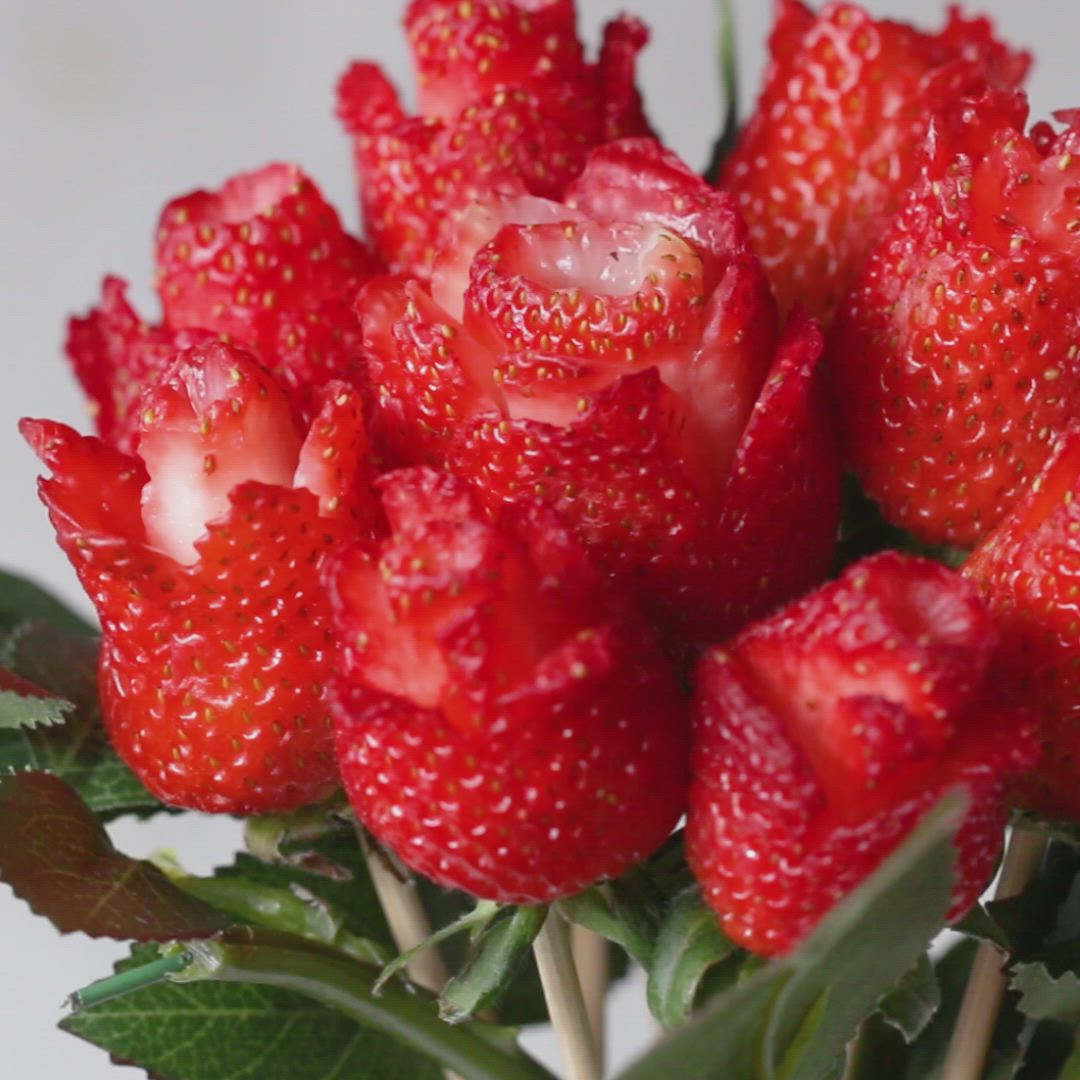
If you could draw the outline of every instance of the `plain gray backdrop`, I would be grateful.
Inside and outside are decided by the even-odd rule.
[[[296,160],[315,178],[353,229],[358,223],[349,147],[332,116],[332,86],[349,58],[377,58],[409,97],[410,77],[397,0],[185,0],[0,0],[0,462],[0,507],[4,507],[0,564],[33,574],[83,610],[89,610],[34,493],[36,463],[14,428],[21,415],[53,417],[89,430],[81,397],[60,350],[67,316],[96,300],[102,274],[116,271],[131,281],[133,298],[147,317],[156,317],[150,286],[152,229],[167,198],[272,160]],[[143,1074],[113,1067],[102,1052],[54,1029],[67,992],[107,972],[123,946],[76,936],[63,940],[0,885],[0,1073],[17,1080],[60,1077],[94,1080]],[[691,165],[704,166],[722,110],[715,56],[716,22],[712,0],[578,0],[581,37],[594,46],[603,20],[626,8],[651,24],[654,38],[641,59],[640,80],[653,126]],[[1034,117],[1080,103],[1080,83],[1075,67],[1080,8],[1073,0],[985,0],[978,9],[994,15],[1003,36],[1035,50],[1037,63],[1029,86]],[[179,820],[121,821],[111,830],[119,846],[136,855],[171,846],[187,866],[202,873],[229,857],[239,841],[239,826],[232,821],[189,815]],[[764,44],[772,7],[770,0],[736,0],[744,109],[753,103],[765,58]],[[610,1006],[612,1064],[625,1062],[656,1033],[641,1000],[641,986],[633,981],[616,994]],[[940,25],[945,4],[928,0],[866,0],[868,9],[930,26]],[[528,1045],[554,1066],[558,1061],[548,1035],[531,1033]]]

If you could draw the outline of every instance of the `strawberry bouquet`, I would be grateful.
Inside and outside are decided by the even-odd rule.
[[[551,1021],[570,1080],[602,1077],[607,988],[638,969],[659,1037],[619,1078],[852,1080],[1080,1076],[1080,239],[1080,113],[1031,122],[1023,86],[1031,59],[980,18],[951,10],[937,31],[876,19],[852,4],[777,0],[765,82],[751,117],[730,116],[704,175],[663,145],[634,78],[649,29],[630,14],[608,23],[595,57],[578,40],[573,0],[411,0],[403,14],[419,92],[414,116],[378,64],[357,60],[336,82],[337,114],[354,155],[364,238],[353,236],[301,166],[276,162],[167,202],[153,234],[159,314],[140,314],[117,276],[68,328],[66,354],[91,407],[93,434],[36,416],[20,426],[41,464],[39,491],[57,538],[99,616],[93,626],[14,573],[0,579],[0,880],[59,929],[128,943],[114,971],[73,992],[61,1027],[167,1080],[386,1078],[552,1079],[516,1037],[522,1025]],[[180,852],[136,860],[116,849],[105,827],[119,816],[188,813],[243,817],[245,849],[209,876],[190,873]],[[723,75],[734,86],[731,10],[721,5]]]

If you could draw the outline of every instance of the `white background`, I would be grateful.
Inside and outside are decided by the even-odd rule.
[[[396,0],[173,0],[0,0],[0,463],[0,564],[31,573],[77,606],[88,609],[34,494],[35,461],[14,430],[20,415],[58,418],[88,430],[79,393],[61,354],[66,316],[95,302],[102,274],[114,271],[131,280],[134,299],[147,317],[157,317],[149,287],[152,230],[161,205],[172,196],[276,159],[298,161],[356,228],[357,220],[349,147],[332,116],[332,85],[350,58],[378,58],[400,87],[411,87]],[[101,1051],[54,1030],[66,993],[106,972],[122,946],[75,937],[64,940],[0,886],[0,1073],[21,1080],[61,1077],[89,1080],[141,1075],[141,1071],[113,1068]],[[579,0],[581,35],[595,45],[601,23],[623,7],[642,15],[653,27],[653,41],[641,59],[640,78],[652,124],[692,165],[704,166],[722,112],[714,56],[714,4],[708,0]],[[1030,87],[1034,117],[1080,103],[1075,53],[1080,7],[1067,0],[983,0],[1005,37],[1034,49],[1038,59]],[[234,821],[188,816],[180,820],[120,823],[111,830],[119,846],[135,855],[171,845],[190,868],[205,872],[235,850],[240,830]],[[743,102],[756,95],[771,4],[764,0],[737,0]],[[635,984],[619,991],[611,1005],[611,1062],[626,1062],[654,1033]],[[926,0],[866,0],[872,12],[938,25],[944,4]],[[552,1042],[541,1034],[529,1043],[554,1066]]]

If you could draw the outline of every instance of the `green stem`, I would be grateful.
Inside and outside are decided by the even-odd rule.
[[[402,953],[385,965],[375,984],[374,990],[379,993],[387,982],[410,964],[417,955],[426,950],[438,946],[441,942],[466,930],[482,929],[488,926],[499,912],[499,905],[494,901],[479,900],[472,911],[466,913],[433,933],[423,941]]]
[[[202,979],[273,986],[301,993],[358,1021],[376,1027],[470,1080],[555,1080],[552,1074],[516,1046],[507,1046],[496,1028],[486,1033],[482,1024],[448,1025],[439,1019],[429,998],[393,983],[376,996],[373,985],[377,973],[374,969],[331,954],[260,943],[256,937],[249,942],[236,942],[223,938],[189,943],[188,948],[195,961],[174,980],[185,981]]]
[[[165,956],[154,962],[124,971],[97,981],[71,995],[70,1004],[74,1010],[96,1006],[106,1001],[164,981],[170,975],[178,973],[191,963],[193,957],[185,951],[173,955]]]
[[[79,1010],[166,980],[178,982],[213,981],[272,986],[299,993],[338,1011],[357,1022],[378,1029],[469,1080],[555,1080],[554,1075],[520,1049],[508,1030],[477,1021],[451,1025],[439,1019],[432,997],[414,987],[393,983],[376,995],[374,984],[379,971],[374,965],[359,963],[321,944],[292,935],[241,927],[214,938],[169,946],[169,956],[98,981],[72,995],[70,1004]]]
[[[714,185],[717,181],[724,161],[734,146],[738,135],[738,72],[735,33],[735,17],[731,0],[718,0],[719,18],[719,46],[721,81],[725,97],[725,116],[721,133],[714,146],[712,157],[705,173],[706,179]]]
[[[329,835],[348,829],[348,825],[341,819],[352,813],[343,797],[336,796],[327,802],[284,815],[262,815],[248,818],[245,825],[245,844],[251,854],[265,862],[291,862],[290,857],[283,853],[282,847],[291,844],[311,844]]]
[[[151,860],[177,887],[240,920],[272,929],[294,934],[334,947],[360,961],[382,965],[390,960],[385,949],[376,942],[353,934],[343,928],[341,915],[318,897],[305,898],[286,888],[258,883],[246,878],[214,877],[204,878],[187,874],[171,856],[159,854]]]

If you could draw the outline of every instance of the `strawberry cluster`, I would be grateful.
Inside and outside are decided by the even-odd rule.
[[[539,496],[555,506],[602,566],[671,631],[696,642],[729,631],[821,578],[831,558],[839,507],[839,467],[818,368],[823,340],[813,323],[796,317],[781,337],[773,298],[730,195],[716,191],[653,140],[624,138],[593,151],[562,204],[533,197],[495,198],[464,213],[452,243],[435,261],[430,292],[407,276],[374,278],[356,300],[375,398],[373,429],[400,462],[441,466],[470,481],[487,509]]]
[[[295,809],[344,786],[362,824],[413,868],[445,885],[509,903],[544,903],[625,871],[655,851],[686,813],[686,857],[731,938],[764,954],[788,950],[897,846],[945,790],[967,789],[952,915],[969,907],[993,870],[1009,803],[1079,819],[1080,396],[1076,116],[1025,131],[1027,55],[997,41],[987,20],[953,15],[938,34],[875,20],[852,4],[780,2],[762,100],[712,187],[649,131],[633,72],[648,31],[625,15],[607,26],[597,59],[585,57],[572,0],[412,1],[404,17],[418,75],[420,116],[409,116],[378,66],[355,62],[338,83],[338,113],[353,141],[368,248],[296,167],[276,164],[169,202],[156,229],[158,324],[144,323],[110,276],[99,307],[70,323],[67,351],[93,408],[97,438],[48,420],[24,420],[23,432],[52,474],[40,487],[59,538],[102,619],[100,686],[106,724],[116,749],[161,800],[195,809],[244,814]],[[844,466],[913,542],[974,548],[962,571],[892,550],[837,566]]]

